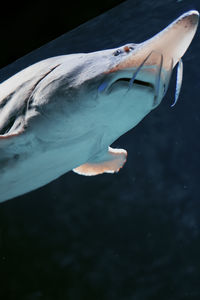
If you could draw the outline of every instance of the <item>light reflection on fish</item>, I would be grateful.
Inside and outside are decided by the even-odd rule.
[[[35,189],[46,184],[71,170],[81,175],[93,175],[116,172],[124,165],[127,155],[126,149],[114,149],[109,146],[120,136],[135,126],[153,109],[159,105],[167,91],[173,68],[178,64],[177,80],[174,104],[176,104],[181,88],[183,69],[181,58],[189,46],[196,32],[199,16],[198,11],[189,11],[181,16],[166,28],[155,36],[140,44],[128,44],[117,49],[112,49],[83,54],[76,54],[53,57],[39,62],[23,70],[0,84],[0,202],[7,200]]]

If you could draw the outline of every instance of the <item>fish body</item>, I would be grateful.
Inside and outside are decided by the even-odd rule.
[[[155,36],[139,45],[131,43],[114,49],[110,49],[89,53],[85,53],[57,56],[39,62],[21,71],[0,84],[0,202],[7,200],[35,189],[46,184],[71,170],[81,175],[93,175],[116,172],[125,164],[127,153],[125,149],[114,149],[109,146],[120,136],[138,124],[150,111],[158,106],[166,93],[173,68],[178,63],[190,44],[197,28],[199,15],[197,11],[190,11],[181,16],[166,28]],[[180,80],[176,80],[181,85]]]

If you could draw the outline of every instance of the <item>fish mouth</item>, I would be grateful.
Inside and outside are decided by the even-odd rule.
[[[138,87],[144,90],[147,90],[154,95],[152,106],[152,108],[155,108],[159,103],[159,97],[161,85],[161,76],[163,69],[163,55],[162,53],[158,53],[154,51],[151,51],[143,60],[136,69],[133,73],[131,78],[123,77],[124,76],[117,78],[114,82],[115,84],[120,81],[122,83],[126,82],[127,80],[129,81],[128,86],[128,90],[129,92],[132,87]],[[149,72],[149,70],[144,71],[146,70],[145,64],[152,56],[155,52],[157,57],[158,57],[157,63],[155,64],[155,68],[152,66],[154,70],[153,72],[153,76],[150,77],[155,79],[153,80],[154,84],[150,81],[142,80],[144,73],[141,77],[141,71],[146,72],[146,76],[148,72],[150,75],[151,71]],[[172,67],[171,70],[172,72]]]
[[[134,85],[136,84],[138,86],[147,87],[152,89],[153,91],[155,87],[154,84],[150,83],[151,82],[144,81],[137,79],[134,80]],[[119,82],[128,82],[129,85],[131,78],[125,77],[124,77],[122,78],[117,79],[114,83],[115,84]]]
[[[122,77],[120,78],[119,78],[112,83],[110,87],[110,91],[112,92],[112,89],[115,88],[125,86],[123,87],[127,89],[127,93],[128,92],[135,88],[140,88],[147,91],[153,95],[153,99],[152,108],[155,108],[159,103],[158,95],[157,94],[155,84],[151,83],[153,82],[146,81],[139,79],[135,78],[133,82],[131,77]]]

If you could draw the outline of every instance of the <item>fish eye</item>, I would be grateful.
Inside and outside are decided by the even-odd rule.
[[[117,56],[123,52],[119,49],[118,49],[113,53],[115,57],[116,56]]]
[[[125,46],[124,49],[124,50],[127,54],[130,50],[130,47],[129,46]]]
[[[126,45],[125,47],[124,45],[124,50],[127,54],[128,53],[133,50],[135,49],[133,48],[135,47],[131,46]]]

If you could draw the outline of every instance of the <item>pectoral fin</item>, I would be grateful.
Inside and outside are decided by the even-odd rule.
[[[89,162],[74,169],[73,170],[74,172],[79,174],[82,175],[91,176],[98,175],[104,173],[112,173],[117,172],[122,168],[126,161],[127,155],[127,151],[123,149],[114,149],[110,147],[109,147],[107,152],[105,152],[100,155],[93,161]]]

